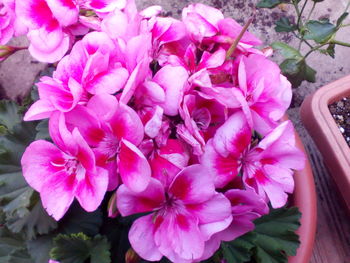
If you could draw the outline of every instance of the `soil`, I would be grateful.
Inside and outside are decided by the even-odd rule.
[[[344,138],[349,146],[350,148],[350,97],[346,97],[341,100],[333,103],[334,104],[329,105],[329,109],[334,119],[338,126],[340,131],[343,135]]]

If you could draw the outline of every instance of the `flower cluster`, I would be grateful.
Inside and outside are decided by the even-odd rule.
[[[43,77],[37,85],[40,97],[25,114],[25,121],[49,119],[49,130],[52,141],[38,140],[29,145],[22,158],[23,174],[30,186],[40,193],[44,209],[58,221],[63,217],[75,198],[86,211],[95,211],[101,204],[107,191],[117,191],[112,200],[118,211],[109,212],[112,217],[146,213],[134,222],[129,233],[129,240],[134,250],[143,258],[150,261],[158,261],[164,256],[174,262],[198,262],[212,256],[219,247],[221,241],[230,241],[254,228],[253,220],[267,213],[269,202],[274,209],[284,206],[294,187],[293,172],[303,168],[304,156],[295,146],[294,130],[291,122],[281,120],[291,101],[291,85],[280,72],[279,67],[268,59],[269,52],[253,48],[262,42],[232,19],[224,17],[220,10],[201,4],[193,4],[183,9],[182,20],[161,16],[161,7],[153,6],[138,12],[133,1],[113,0],[30,0],[17,2],[16,12],[25,22],[31,44],[29,49],[32,55],[42,61],[59,61],[52,77]],[[1,26],[2,39],[6,38],[6,27]],[[12,13],[7,11],[10,23]]]

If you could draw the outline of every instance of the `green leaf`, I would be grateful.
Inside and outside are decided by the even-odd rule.
[[[333,58],[335,58],[335,44],[329,44],[328,48],[326,49],[326,53]]]
[[[342,24],[343,22],[348,16],[350,14],[347,12],[343,13],[337,20],[337,23],[336,24],[338,29]]]
[[[48,263],[50,257],[49,255],[51,250],[53,246],[53,236],[51,233],[50,235],[46,235],[38,237],[37,238],[33,240],[27,241],[27,249],[31,257],[35,262],[36,263]]]
[[[36,133],[36,127],[37,123],[21,121],[23,116],[19,112],[19,106],[14,103],[5,101],[0,101],[0,124],[6,125],[9,131],[4,135],[0,136],[0,211],[4,211],[6,218],[5,225],[13,232],[26,234],[28,239],[34,238],[37,233],[46,233],[57,226],[54,220],[48,216],[42,207],[38,195],[34,194],[34,190],[27,184],[22,174],[21,159],[23,153],[28,145],[35,139]]]
[[[279,5],[280,4],[284,3],[287,1],[279,0],[260,0],[262,1],[258,2],[257,7],[260,8],[269,8],[271,9]]]
[[[301,215],[296,206],[288,209],[286,208],[274,209],[267,215],[257,219],[255,222],[256,227],[254,231],[256,235],[255,245],[257,246],[255,256],[257,262],[287,263],[287,256],[292,256],[296,255],[296,251],[300,244],[298,235],[294,232],[300,227],[300,219]]]
[[[318,43],[325,43],[333,36],[336,31],[336,26],[331,23],[327,20],[322,20],[318,21],[314,20],[309,20],[305,25],[305,30],[304,38],[308,40],[313,40]]]
[[[35,205],[23,216],[16,216],[10,217],[7,221],[6,225],[12,232],[17,233],[25,233],[27,238],[28,239],[32,239],[38,234],[44,234],[48,233],[52,230],[57,228],[57,222],[51,217],[47,213],[44,209],[37,193],[32,196],[32,202]]]
[[[98,235],[93,238],[91,238],[82,233],[66,235],[59,234],[54,240],[54,244],[53,248],[50,253],[51,258],[60,262],[61,263],[83,263],[90,258],[90,263],[110,263],[110,251],[109,253],[110,246],[106,238]]]
[[[40,140],[40,139],[44,140],[48,140],[51,141],[51,138],[49,132],[48,124],[48,120],[43,120],[36,126],[36,130],[37,132],[35,140]]]
[[[314,82],[315,82],[316,78],[316,71],[306,64],[305,60],[299,59],[285,59],[280,65],[282,72],[288,79],[292,84],[293,88],[296,88],[300,86],[303,81]]]
[[[288,17],[283,17],[276,21],[275,24],[276,25],[275,30],[277,32],[292,32],[296,30],[297,28],[297,26],[291,23]]]
[[[317,72],[312,68],[306,64],[305,67],[306,65],[305,74],[305,80],[309,82],[314,83],[316,82],[316,74]]]
[[[280,42],[273,42],[271,45],[273,49],[281,53],[282,56],[288,59],[301,59],[302,57],[302,56],[299,51],[292,47],[284,43]]]
[[[255,246],[256,234],[253,232],[251,232],[247,234],[230,242],[222,242],[221,244],[221,248],[223,253],[223,257],[226,261],[228,263],[242,263],[247,262],[251,259],[252,255],[252,250]]]
[[[0,124],[1,124],[8,128],[6,129],[12,130],[14,127],[16,125],[20,123],[21,123],[21,118],[18,113],[18,107],[16,103],[12,101],[3,100],[1,101],[0,102]]]
[[[80,206],[78,202],[74,202],[64,217],[60,222],[60,232],[67,234],[72,234],[82,232],[89,236],[94,236],[99,233],[99,230],[102,224],[102,213],[100,209],[98,209],[93,212],[87,212]]]
[[[24,241],[20,235],[16,235],[10,232],[6,227],[2,226],[1,228],[0,226],[0,262],[3,263],[34,263],[27,251]]]

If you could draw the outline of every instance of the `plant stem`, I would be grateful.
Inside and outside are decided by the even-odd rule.
[[[307,18],[307,21],[309,21],[313,12],[315,9],[317,2],[314,2],[311,10]]]
[[[313,46],[306,40],[299,36],[293,31],[294,32],[292,32],[294,36],[300,40],[302,41],[300,42],[303,42],[311,48],[313,48]]]
[[[292,3],[294,7],[297,14],[298,19],[297,28],[300,29],[299,25],[300,17],[301,17],[301,13],[299,9],[298,4],[295,0],[293,0]]]
[[[226,59],[229,59],[235,50],[239,42],[242,38],[244,34],[245,33],[252,22],[254,20],[255,14],[248,20],[248,21],[244,26],[241,31],[239,35],[237,36],[232,44],[226,54]]]
[[[302,23],[300,22],[302,22],[301,17],[302,19],[302,15],[308,2],[308,0],[305,0],[304,4],[300,12],[300,15],[298,17],[297,25],[300,29],[302,27]]]
[[[348,43],[340,41],[335,40],[331,40],[330,43],[333,44],[339,45],[347,47],[350,47],[350,43]]]
[[[347,12],[350,6],[350,1],[349,1],[345,9],[344,13]]]
[[[331,43],[324,43],[326,44],[322,44],[314,47],[310,50],[306,54],[303,58],[304,61],[309,55],[315,51],[316,51],[322,47]]]

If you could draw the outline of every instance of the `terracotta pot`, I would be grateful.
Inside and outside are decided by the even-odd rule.
[[[323,87],[307,98],[302,105],[301,110],[301,116],[302,120],[323,156],[324,161],[330,172],[349,209],[350,209],[350,149],[341,133],[328,108],[328,105],[340,100],[341,99],[346,96],[350,96],[350,75]]]
[[[293,195],[293,202],[295,206],[297,206],[302,214],[301,221],[301,225],[297,232],[299,235],[301,244],[297,251],[297,255],[289,258],[288,263],[309,263],[312,253],[316,231],[317,211],[316,195],[315,186],[313,175],[309,160],[307,158],[306,160],[305,168],[301,171],[296,172],[294,176],[295,182],[295,191]],[[306,157],[308,156],[302,143],[300,137],[296,133],[296,143],[298,148],[303,151]]]

